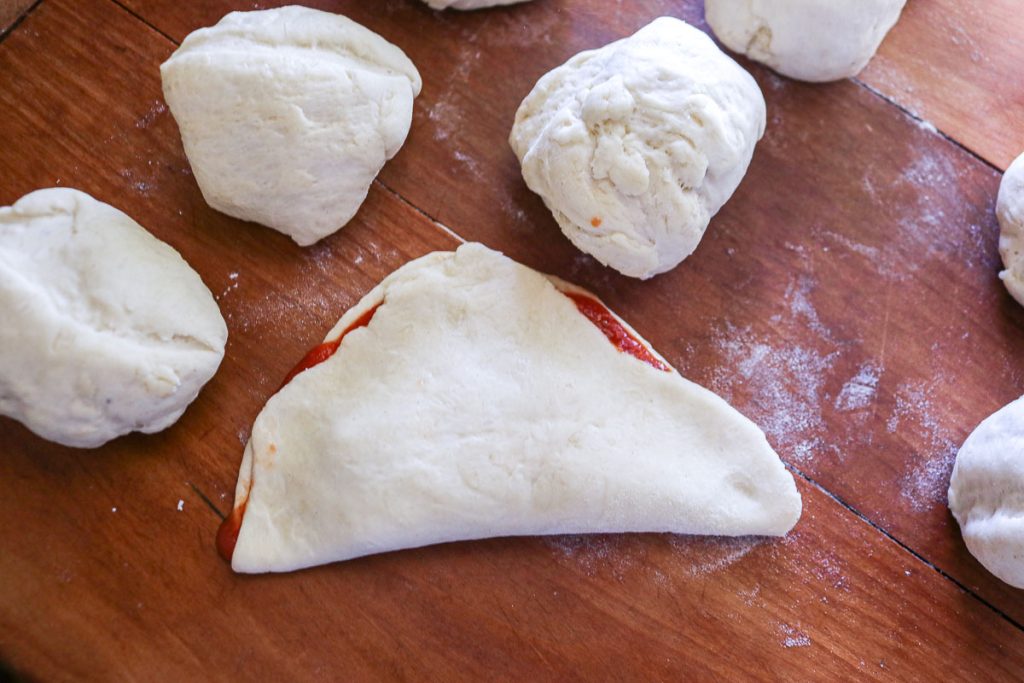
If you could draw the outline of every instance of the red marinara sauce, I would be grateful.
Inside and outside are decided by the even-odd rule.
[[[383,301],[368,310],[345,329],[341,335],[335,340],[325,342],[311,349],[303,358],[288,374],[278,391],[282,389],[298,375],[307,370],[327,360],[336,353],[344,338],[354,330],[368,325],[377,311],[383,303]],[[245,512],[247,503],[247,492],[246,499],[234,507],[230,515],[223,521],[218,530],[216,538],[216,545],[219,555],[229,563],[231,562]]]
[[[247,501],[243,501],[241,504],[234,508],[228,517],[224,519],[218,530],[216,537],[216,545],[219,555],[230,564],[233,556],[246,506]]]
[[[647,347],[627,330],[605,306],[592,297],[583,294],[571,292],[562,293],[572,300],[581,314],[590,320],[608,339],[619,351],[629,354],[659,370],[669,372],[671,368],[655,357]]]
[[[335,354],[346,336],[354,330],[368,325],[383,302],[382,301],[367,311],[350,325],[337,339],[323,343],[311,349],[287,375],[278,391],[282,389],[301,373],[327,360]]]

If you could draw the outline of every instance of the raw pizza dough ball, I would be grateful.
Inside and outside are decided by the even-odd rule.
[[[295,6],[270,10],[229,13],[217,25],[192,32],[161,68],[164,96],[179,126],[186,154],[206,201],[217,210],[242,219],[256,221],[291,236],[300,245],[309,245],[338,230],[355,215],[380,169],[401,147],[410,129],[414,97],[420,93],[421,79],[415,67],[402,51],[378,35],[343,16]]]
[[[1024,399],[1018,399],[983,421],[967,439],[958,453],[949,490],[949,507],[959,523],[968,549],[991,573],[1012,586],[1024,589]]]
[[[157,239],[122,212],[77,190],[57,188],[34,191],[10,207],[0,208],[0,368],[0,413],[18,420],[40,436],[72,447],[95,447],[129,431],[158,432],[176,421],[219,367],[228,333],[214,298],[198,276],[173,248]]]
[[[428,6],[436,10],[450,9],[467,10],[472,10],[490,7],[517,4],[528,0],[424,0]]]
[[[541,78],[519,107],[509,141],[519,159],[526,184],[544,200],[564,233],[577,247],[626,275],[645,279],[673,268],[695,250],[710,220],[732,194],[742,178],[765,127],[765,102],[754,78],[718,49],[706,34],[675,18],[661,17],[626,39],[578,55]]]
[[[1016,159],[1003,176],[997,200],[996,212],[1000,226],[999,249],[1005,268],[999,275],[1011,295],[1024,306],[1024,154]]]
[[[705,0],[705,12],[707,21],[721,42],[731,49],[765,64],[781,74],[803,81],[826,82],[854,76],[861,71],[872,57],[885,36],[898,19],[906,0]]]

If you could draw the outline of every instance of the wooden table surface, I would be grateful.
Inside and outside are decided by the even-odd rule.
[[[576,52],[625,36],[663,13],[706,27],[698,0],[546,0],[490,11],[433,13],[417,0],[319,0],[309,4],[347,14],[405,49],[425,78],[407,143],[374,184],[360,213],[344,230],[302,250],[281,234],[219,215],[203,203],[161,94],[158,67],[185,35],[229,11],[279,4],[233,0],[0,0],[0,206],[42,186],[74,186],[122,209],[183,254],[217,296],[231,332],[223,367],[179,422],[159,435],[123,437],[93,452],[47,444],[10,419],[0,421],[0,658],[15,671],[44,680],[364,680],[383,679],[626,680],[1019,680],[1024,678],[1024,594],[995,580],[969,555],[944,501],[956,448],[981,419],[1024,392],[1024,313],[1001,288],[993,206],[1001,172],[1024,147],[1024,16],[1018,0],[912,0],[876,59],[857,80],[816,86],[794,83],[746,61],[768,101],[768,128],[742,186],[713,222],[698,251],[672,272],[647,282],[626,279],[572,248],[522,179],[506,140],[516,107],[538,77]],[[378,280],[416,255],[457,246],[458,239],[480,241],[532,266],[594,289],[688,377],[718,392],[762,427],[796,478],[805,503],[803,519],[785,540],[615,535],[487,540],[392,553],[285,575],[236,577],[216,555],[212,538],[228,509],[250,423],[291,366]]]

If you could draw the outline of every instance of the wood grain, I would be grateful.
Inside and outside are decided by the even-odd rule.
[[[1004,0],[992,2],[964,2],[957,0],[911,0],[874,59],[860,76],[861,80],[925,119],[996,167],[1005,170],[1011,161],[1024,151],[1024,13],[1019,2]]]
[[[35,0],[0,0],[0,35],[7,31],[35,2]]]
[[[352,224],[314,248],[301,250],[280,234],[216,214],[202,202],[160,92],[157,67],[175,45],[109,0],[46,0],[0,46],[0,149],[1,204],[44,185],[73,185],[121,208],[183,253],[217,295],[231,332],[224,366],[177,425],[159,435],[127,437],[91,453],[45,443],[8,419],[0,420],[0,539],[0,656],[39,679],[543,679],[817,679],[1014,680],[1024,669],[1023,631],[931,567],[936,565],[1020,623],[1024,602],[969,559],[942,501],[950,456],[974,423],[1021,391],[1022,318],[997,282],[991,205],[998,174],[857,85],[802,86],[754,69],[770,105],[769,131],[740,190],[715,221],[699,251],[674,272],[646,283],[621,278],[572,249],[522,181],[505,140],[516,105],[538,76],[576,51],[627,34],[661,12],[699,21],[700,4],[659,1],[609,10],[599,2],[541,0],[516,8],[464,14],[430,12],[417,1],[326,2],[403,45],[425,76],[412,133]],[[656,535],[500,539],[388,554],[282,576],[238,577],[216,558],[212,542],[219,516],[229,508],[240,454],[252,420],[288,369],[362,293],[409,258],[457,243],[429,217],[528,263],[595,289],[687,375],[719,392],[763,426],[787,463],[831,492],[799,477],[806,513],[787,539],[698,539]],[[130,0],[131,10],[174,39],[223,15],[230,3],[214,0],[196,7],[159,0]],[[881,532],[909,545],[923,561]]]

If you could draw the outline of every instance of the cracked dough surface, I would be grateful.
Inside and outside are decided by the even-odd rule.
[[[1005,269],[999,275],[1007,289],[1018,302],[1024,305],[1024,154],[1013,162],[1004,175],[1001,182],[997,200],[996,212],[1000,227],[999,249]]]
[[[720,41],[730,49],[765,64],[781,74],[803,81],[824,82],[855,76],[866,66],[889,31],[898,19],[906,0],[705,0],[706,20]]]
[[[34,191],[10,207],[0,208],[0,388],[0,413],[20,421],[39,436],[70,446],[95,447],[129,431],[157,432],[174,423],[220,366],[228,331],[213,297],[199,277],[174,249],[151,235],[124,213],[77,190],[57,188]]]
[[[161,68],[164,96],[181,132],[184,148],[204,198],[213,208],[240,219],[258,222],[291,236],[299,245],[309,245],[340,229],[355,215],[383,164],[398,152],[410,129],[414,97],[420,93],[421,80],[416,68],[401,50],[378,35],[343,16],[297,6],[269,10],[230,13],[214,26],[191,32]]]
[[[468,243],[454,252],[438,252],[413,261],[390,275],[341,318],[326,340],[333,340],[370,309],[381,303],[368,326],[348,332],[334,356],[299,375],[269,400],[253,425],[240,470],[234,507],[246,506],[231,566],[239,572],[284,571],[371,554],[449,541],[511,535],[638,531],[736,535],[783,535],[797,522],[802,504],[792,478],[759,429],[718,396],[671,371],[659,370],[617,349],[559,289],[582,291],[544,276],[482,246]]]
[[[745,173],[765,126],[765,101],[753,77],[717,48],[706,34],[678,19],[663,16],[629,37],[596,50],[580,53],[541,78],[519,107],[509,141],[520,162],[525,183],[544,200],[563,232],[577,247],[626,275],[645,279],[673,268],[696,249],[710,220],[733,193]]]
[[[958,453],[949,488],[949,507],[960,525],[965,543],[972,554],[994,575],[1014,587],[1024,588],[1024,397],[1004,407],[983,421],[967,439]]]

